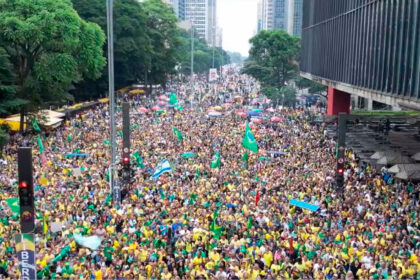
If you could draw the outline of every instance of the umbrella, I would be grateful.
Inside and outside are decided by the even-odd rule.
[[[254,123],[250,122],[252,123],[249,123],[249,127],[253,129],[256,127]],[[240,127],[241,129],[245,129],[246,125],[247,124],[241,124]]]
[[[257,112],[253,111],[255,112],[248,112],[246,113],[250,116],[257,116],[261,115],[261,112]]]
[[[184,158],[196,157],[196,154],[191,152],[185,152],[187,153],[183,153],[181,156]]]
[[[162,110],[162,108],[158,106],[153,106],[152,109],[154,111]]]
[[[396,178],[404,180],[420,180],[420,174],[419,170],[415,170],[409,171],[403,170],[405,171],[400,172],[395,175],[395,179]]]
[[[237,112],[236,115],[243,117],[247,116],[248,115],[244,112]]]
[[[274,108],[270,108],[266,109],[266,111],[272,113],[276,111]]]
[[[279,117],[272,117],[271,120],[273,122],[281,122],[282,119]]]
[[[233,105],[229,103],[225,103],[221,105],[223,106],[221,107],[229,108],[233,106]]]
[[[376,159],[377,160],[381,158],[385,155],[385,152],[381,151],[377,151],[379,152],[376,152],[369,158],[374,159]]]
[[[395,153],[393,154],[389,154],[385,155],[378,160],[377,163],[377,164],[384,165],[397,164],[412,163],[412,159],[406,156],[402,156],[401,154]]]
[[[216,106],[212,109],[217,110],[221,110],[224,109],[220,106]]]
[[[261,123],[264,121],[262,119],[258,118],[253,118],[250,120],[254,123]]]
[[[158,105],[166,105],[169,104],[165,101],[160,101],[159,100]]]
[[[145,113],[147,113],[149,110],[147,108],[143,107],[139,107],[138,110],[138,112]]]
[[[222,114],[218,112],[212,111],[213,112],[209,112],[208,115],[209,116],[214,117],[218,117],[222,115]]]
[[[411,158],[417,161],[420,161],[420,152],[415,154],[411,157]]]
[[[160,98],[158,99],[163,100],[168,100],[168,97],[164,95],[162,95],[158,97]]]
[[[411,172],[412,171],[416,171],[420,173],[420,164],[397,164],[388,169],[388,172],[393,173],[397,173],[405,171]]]
[[[257,100],[253,100],[252,99],[251,104],[258,104],[261,103]]]
[[[252,112],[260,113],[263,111],[260,109],[253,109]]]

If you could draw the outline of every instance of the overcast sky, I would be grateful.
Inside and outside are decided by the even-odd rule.
[[[218,25],[223,29],[223,49],[230,51],[240,52],[244,56],[248,56],[249,44],[248,42],[250,38],[254,36],[257,26],[257,0],[217,0]]]

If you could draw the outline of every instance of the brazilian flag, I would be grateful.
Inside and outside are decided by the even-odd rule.
[[[243,141],[243,147],[250,150],[254,152],[258,152],[258,145],[252,132],[249,126],[248,122],[247,122],[244,136]]]

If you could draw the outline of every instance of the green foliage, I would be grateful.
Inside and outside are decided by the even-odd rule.
[[[321,92],[326,91],[327,87],[321,84],[317,83],[305,78],[301,77],[300,76],[297,80],[296,78],[296,84],[299,88],[303,89],[304,88],[308,88],[309,93],[317,93]]]
[[[142,5],[146,13],[147,17],[146,21],[147,27],[146,31],[151,41],[151,64],[148,70],[149,76],[148,78],[150,83],[157,84],[164,84],[166,81],[166,74],[174,72],[180,57],[178,52],[181,45],[180,39],[178,35],[177,23],[178,19],[170,6],[164,3],[160,0],[149,0],[142,3]]]
[[[114,62],[115,86],[117,89],[136,82],[144,78],[145,73],[151,65],[151,58],[150,53],[151,49],[150,42],[146,29],[146,20],[147,16],[145,11],[141,4],[135,0],[116,0],[114,3]],[[84,20],[95,22],[102,28],[103,32],[107,32],[106,1],[100,0],[72,0],[75,9]],[[77,98],[86,97],[98,97],[107,90],[107,68],[103,68],[102,78],[97,81],[89,79],[78,85],[74,93]],[[103,46],[103,55],[107,57],[107,45]]]
[[[270,99],[277,104],[281,104],[285,106],[293,107],[296,102],[296,93],[297,93],[295,88],[291,86],[284,86],[279,89],[276,87],[270,86],[268,86],[263,88],[263,93]]]
[[[299,38],[288,35],[285,31],[279,30],[271,30],[269,31],[262,31],[255,36],[250,40],[251,46],[249,58],[244,67],[243,73],[251,75],[257,79],[265,86],[274,86],[279,88],[285,86],[287,81],[288,81],[296,76],[298,70],[299,42]]]
[[[40,0],[36,1],[20,0],[2,0],[0,4],[0,46],[4,48],[9,56],[15,77],[14,81],[17,97],[27,101],[30,106],[35,107],[41,104],[56,103],[61,103],[72,97],[67,93],[74,85],[85,77],[94,79],[99,77],[105,64],[105,59],[102,55],[101,49],[105,39],[104,34],[96,24],[83,21],[73,8],[69,0]]]
[[[26,103],[25,101],[16,97],[16,93],[14,83],[15,79],[14,74],[12,71],[12,66],[9,60],[9,57],[3,48],[0,47],[0,114],[9,114],[15,112],[18,108]]]
[[[288,35],[285,31],[279,30],[272,30],[268,31],[262,31],[255,36],[250,41],[251,45],[250,55],[244,66],[242,73],[250,75],[257,79],[263,86],[263,91],[269,98],[278,103],[281,99],[282,104],[288,106],[293,106],[296,99],[296,91],[293,87],[287,86],[287,82],[296,77],[298,72],[299,44],[299,38]]]
[[[206,44],[206,43],[203,39],[198,37],[196,32],[194,32],[194,73],[207,73],[213,65],[213,49],[214,51],[214,67],[218,68],[223,65],[230,64],[230,59],[228,53],[221,48],[217,47],[212,47]],[[191,31],[181,30],[179,31],[180,41],[180,54],[181,52],[180,61],[180,72],[186,74],[190,74],[191,68],[191,61],[190,63],[191,55]]]
[[[231,63],[235,63],[239,64],[243,63],[245,59],[240,53],[236,52],[227,52],[230,58]]]

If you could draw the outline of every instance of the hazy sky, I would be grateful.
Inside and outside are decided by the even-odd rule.
[[[249,45],[248,41],[253,36],[256,31],[257,25],[257,0],[217,0],[217,8],[218,24],[223,30],[223,48],[226,50],[240,52],[243,56],[248,56]]]

